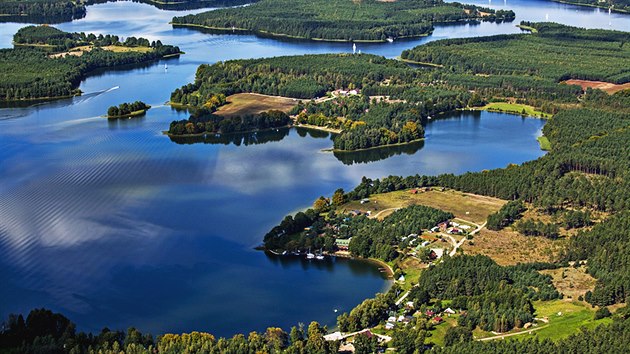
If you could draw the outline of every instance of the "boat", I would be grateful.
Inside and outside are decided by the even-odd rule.
[[[310,252],[310,248],[307,254],[306,253],[306,258],[309,259],[314,259],[315,257],[315,255],[314,254]]]
[[[165,62],[164,69],[167,70],[168,68],[168,66]]]
[[[391,43],[394,42],[394,39],[390,37],[389,36],[386,40]]]
[[[325,258],[326,257],[322,254],[318,254],[317,256],[316,254],[316,259],[319,260],[324,260]]]

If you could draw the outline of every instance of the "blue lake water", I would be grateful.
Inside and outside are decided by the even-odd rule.
[[[289,213],[309,206],[319,195],[330,195],[337,187],[351,189],[365,176],[454,173],[496,168],[541,157],[536,140],[545,121],[487,112],[462,112],[434,120],[426,127],[426,141],[403,148],[340,156],[321,151],[332,146],[329,135],[293,129],[248,136],[221,144],[177,144],[161,134],[172,120],[187,117],[163,105],[173,89],[193,80],[197,65],[236,58],[351,51],[351,44],[283,41],[247,35],[209,34],[187,29],[173,29],[167,22],[179,12],[159,10],[139,3],[121,2],[90,6],[85,19],[58,25],[63,30],[145,37],[180,46],[187,55],[139,67],[95,73],[81,83],[84,96],[22,108],[0,109],[0,303],[0,316],[44,306],[64,313],[85,330],[99,331],[104,326],[123,329],[132,326],[155,333],[201,330],[224,336],[274,326],[285,327],[313,320],[332,326],[339,311],[345,311],[390,285],[375,265],[343,259],[320,262],[273,258],[253,250],[267,230]],[[395,58],[403,50],[435,39],[520,32],[514,25],[522,19],[558,21],[573,25],[630,30],[630,17],[544,1],[512,1],[496,3],[474,2],[500,8],[513,8],[518,14],[516,23],[439,26],[431,37],[391,43],[359,45],[360,50]],[[142,100],[154,106],[144,118],[111,122],[99,117],[109,106],[131,100]],[[22,24],[0,23],[0,47],[11,47],[11,36]]]

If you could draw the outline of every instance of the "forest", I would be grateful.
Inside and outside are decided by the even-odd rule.
[[[447,3],[440,0],[399,0],[394,2],[373,0],[357,2],[349,0],[262,0],[250,6],[205,12],[200,14],[174,17],[172,23],[177,26],[200,26],[213,29],[236,31],[250,31],[258,34],[310,39],[341,41],[383,41],[431,34],[434,24],[467,20],[484,21],[512,21],[515,16],[513,11],[495,10],[457,3]]]
[[[86,16],[87,6],[101,3],[114,2],[118,0],[4,0],[0,0],[0,22],[38,23],[39,24],[54,24],[66,22],[82,18]],[[144,3],[165,10],[186,10],[215,7],[224,7],[242,5],[254,2],[256,0],[130,0],[133,2]]]
[[[335,239],[350,239],[349,250],[353,256],[365,258],[377,258],[387,261],[395,259],[398,255],[398,245],[404,241],[409,234],[417,234],[453,217],[451,213],[428,207],[416,205],[400,209],[389,215],[381,221],[362,215],[354,215],[336,210],[335,206],[341,205],[342,201],[333,197],[332,203],[321,198],[315,202],[313,209],[298,213],[294,216],[288,216],[278,225],[272,228],[264,237],[264,248],[270,250],[302,251],[320,249],[330,252],[335,251]]]
[[[335,151],[352,151],[384,146],[409,143],[423,138],[426,121],[432,116],[468,106],[484,105],[484,101],[479,97],[466,91],[449,89],[441,86],[429,76],[432,74],[416,70],[401,62],[367,54],[324,54],[244,60],[234,60],[199,66],[194,82],[175,90],[171,95],[171,103],[187,107],[199,112],[205,110],[213,113],[226,100],[217,98],[239,93],[250,92],[304,99],[313,99],[330,95],[329,100],[318,100],[299,103],[290,113],[296,117],[298,123],[327,127],[342,130],[341,134],[335,135],[333,139]],[[347,96],[340,91],[357,91],[357,95]],[[382,96],[377,100],[369,96]],[[383,100],[387,96],[392,100]]]
[[[230,338],[216,338],[212,334],[197,332],[182,334],[164,334],[155,338],[150,334],[144,334],[132,326],[126,332],[105,328],[98,334],[76,332],[76,325],[63,315],[44,309],[34,309],[25,317],[21,315],[9,315],[0,334],[0,353],[96,353],[119,354],[123,352],[140,354],[159,353],[256,353],[316,353],[327,354],[337,353],[339,342],[326,342],[323,336],[327,333],[327,329],[316,322],[312,322],[305,328],[302,324],[292,327],[289,333],[279,328],[271,327],[262,333],[252,332],[247,335],[238,334]]]
[[[136,101],[131,103],[123,103],[117,106],[111,106],[108,108],[107,115],[108,118],[120,118],[129,116],[140,112],[143,113],[152,107],[141,101]]]
[[[79,19],[84,17],[86,13],[86,7],[83,1],[69,0],[0,0],[0,22],[23,22],[46,23],[58,23],[71,21],[75,19]]]
[[[186,135],[213,134],[223,134],[240,133],[256,131],[274,128],[286,127],[292,122],[289,116],[284,112],[275,110],[271,110],[257,115],[226,117],[215,114],[204,114],[200,116],[191,116],[188,120],[174,121],[169,124],[168,136],[174,137]]]
[[[179,48],[156,41],[149,43],[147,39],[130,37],[121,44],[117,36],[108,36],[79,33],[67,33],[50,26],[31,26],[20,29],[15,36],[16,47],[12,49],[0,49],[0,101],[13,101],[29,99],[56,98],[80,94],[78,87],[81,80],[90,72],[97,69],[145,62],[180,53]],[[89,45],[91,49],[82,51],[75,55],[58,53],[56,52],[83,45]],[[115,47],[125,47],[130,48],[143,47],[143,50],[134,50],[116,51]]]
[[[401,58],[414,61],[441,65],[454,72],[470,75],[528,76],[558,82],[570,79],[598,80],[616,83],[630,82],[630,70],[627,65],[630,55],[630,33],[624,32],[570,27],[552,23],[536,23],[522,22],[521,25],[532,28],[534,32],[527,34],[501,35],[486,37],[441,40],[403,51]]]

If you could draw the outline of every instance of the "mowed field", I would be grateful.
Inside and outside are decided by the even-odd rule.
[[[578,80],[573,79],[569,80],[563,82],[570,85],[576,85],[580,86],[584,89],[590,88],[603,90],[609,94],[613,94],[623,90],[630,89],[630,83],[620,84],[615,84],[607,82],[600,81]]]
[[[400,208],[415,205],[423,205],[443,210],[452,213],[458,218],[473,222],[477,224],[481,224],[485,222],[489,214],[496,212],[506,201],[500,199],[472,194],[451,190],[442,191],[434,189],[424,192],[418,190],[415,195],[409,190],[379,194],[370,196],[370,202],[365,204],[355,201],[348,203],[341,208],[346,211],[352,210],[371,211],[372,215],[382,218],[394,212],[396,208]]]
[[[227,97],[227,104],[219,108],[216,114],[226,117],[241,116],[245,116],[259,114],[266,111],[273,110],[277,110],[285,112],[289,112],[299,101],[291,98],[273,96],[251,93],[241,93],[233,95]]]

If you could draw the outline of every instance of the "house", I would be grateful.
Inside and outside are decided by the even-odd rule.
[[[430,241],[425,241],[423,242],[422,242],[421,246],[424,247],[428,246],[430,243]]]
[[[337,249],[341,250],[346,251],[349,249],[349,245],[351,238],[345,239],[341,239],[337,238],[339,239],[335,239],[335,244],[337,248]]]
[[[439,232],[440,230],[441,229],[437,226],[434,227],[429,230],[432,232]]]
[[[405,281],[405,279],[404,275],[401,275],[398,279],[398,281],[403,282]]]
[[[347,93],[350,95],[358,95],[358,91],[353,89],[354,90],[351,90]]]
[[[443,321],[442,317],[437,316],[433,318],[432,321],[437,324],[442,323],[440,322],[444,322]]]
[[[407,301],[405,304],[406,307],[410,309],[413,309],[414,307],[414,302],[412,301]]]
[[[427,317],[431,317],[436,314],[435,313],[433,310],[432,310],[427,310],[425,313],[425,314]]]
[[[434,248],[430,250],[432,251],[431,252],[435,254],[436,258],[435,259],[441,259],[444,253],[444,249],[440,248]]]
[[[390,316],[387,320],[387,322],[396,322],[396,319],[398,319],[394,316]]]
[[[339,353],[353,353],[355,352],[355,348],[353,344],[354,343],[342,343],[339,348]]]
[[[448,226],[448,222],[444,222],[440,223],[436,226],[442,231],[446,231],[446,229],[447,229],[449,225]]]
[[[326,341],[336,341],[341,340],[344,338],[342,333],[338,331],[323,336]]]
[[[446,309],[442,312],[449,314],[455,314],[456,312],[449,307],[449,308]]]
[[[386,330],[390,330],[394,329],[395,325],[394,323],[388,322],[385,324],[385,328]]]
[[[405,316],[404,315],[400,315],[399,317],[398,315],[397,322],[403,322],[405,320]]]
[[[409,193],[413,194],[417,194],[419,192],[415,189],[413,189],[409,191],[411,192]]]
[[[367,198],[365,198],[361,200],[360,203],[363,204],[369,203],[370,200]]]

